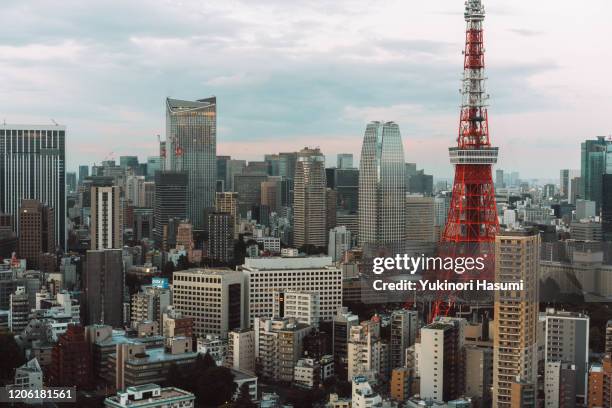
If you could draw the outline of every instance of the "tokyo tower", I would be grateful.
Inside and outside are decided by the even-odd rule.
[[[442,237],[442,246],[453,256],[489,256],[488,266],[491,267],[494,241],[499,228],[492,175],[492,165],[497,162],[498,148],[491,145],[488,124],[487,103],[488,95],[485,89],[485,76],[483,23],[485,12],[481,0],[467,0],[465,9],[466,35],[464,58],[464,69],[461,92],[462,98],[457,146],[449,148],[450,160],[455,167],[455,176],[447,222]],[[455,294],[439,294],[432,311],[433,316],[446,315],[454,303]]]

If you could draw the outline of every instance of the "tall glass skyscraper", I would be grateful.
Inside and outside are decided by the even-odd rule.
[[[367,244],[378,245],[401,242],[405,239],[405,171],[403,145],[398,125],[393,122],[376,122],[368,123],[365,133],[361,153],[359,179],[359,244]]]
[[[166,169],[185,172],[188,176],[187,197],[187,215],[195,229],[202,229],[204,225],[204,213],[205,209],[214,207],[217,174],[216,143],[216,98],[212,97],[195,101],[189,101],[167,98],[166,137]]]
[[[65,156],[65,144],[66,130],[65,126],[9,125],[0,125],[0,192],[0,213],[12,214],[16,221],[22,199],[34,199],[54,209],[55,217],[55,243],[65,249],[66,201]],[[15,222],[15,228],[19,230],[19,225]]]

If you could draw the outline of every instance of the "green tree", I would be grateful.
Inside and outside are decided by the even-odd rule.
[[[201,407],[218,407],[222,405],[230,403],[236,389],[236,385],[234,382],[234,376],[229,368],[215,366],[207,369],[200,375],[196,379],[196,385],[195,389],[196,399]]]
[[[7,331],[2,331],[0,334],[0,348],[2,357],[0,360],[0,383],[5,383],[12,382],[14,375],[14,370],[25,363],[24,355],[15,341],[14,334]]]

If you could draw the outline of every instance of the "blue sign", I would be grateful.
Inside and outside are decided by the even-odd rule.
[[[166,278],[165,278],[156,277],[152,278],[152,286],[160,288],[165,288],[163,289],[169,288],[169,286],[168,279]]]

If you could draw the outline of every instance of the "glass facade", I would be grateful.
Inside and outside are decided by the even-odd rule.
[[[216,97],[193,101],[186,101],[167,98],[166,139],[166,152],[167,168],[176,171],[183,171],[188,175],[187,198],[187,215],[195,229],[202,229],[204,225],[204,210],[214,207],[217,175],[216,138]]]
[[[16,219],[22,199],[35,199],[54,209],[56,215],[55,220],[55,240],[57,244],[65,248],[66,185],[65,174],[65,144],[66,130],[64,126],[49,126],[51,127],[23,125],[16,126],[2,125],[0,129],[0,189],[3,193],[0,199],[0,212],[12,214]],[[16,222],[15,229],[20,228]]]
[[[405,237],[405,174],[404,155],[399,126],[392,122],[372,122],[367,125],[362,146],[359,175],[359,243],[364,244],[381,244],[404,241]]]

